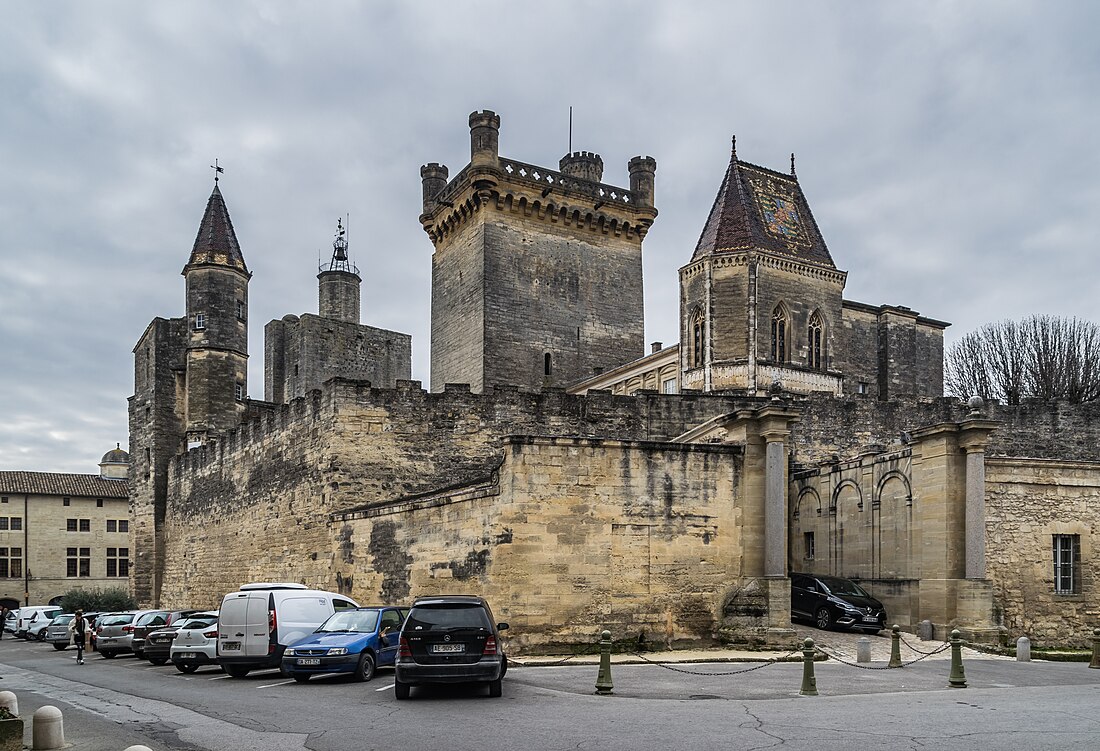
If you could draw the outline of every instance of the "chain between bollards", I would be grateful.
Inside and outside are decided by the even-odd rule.
[[[1100,628],[1098,628],[1093,630],[1092,643],[1092,654],[1089,668],[1093,668],[1100,669]]]
[[[900,626],[895,624],[892,628],[891,641],[891,656],[888,664],[888,668],[898,668],[902,667],[902,663],[900,651]]]
[[[600,642],[600,662],[598,675],[595,686],[597,694],[602,695],[610,695],[613,691],[613,685],[611,673],[611,660],[610,662],[612,643],[610,630],[602,631]]]
[[[818,696],[814,667],[815,646],[813,638],[806,638],[803,643],[803,678],[801,688],[799,694],[805,696]]]
[[[951,668],[949,678],[949,686],[952,688],[966,688],[967,684],[964,670],[962,662],[961,649],[963,642],[959,629],[954,629],[951,633],[950,644],[951,642]]]

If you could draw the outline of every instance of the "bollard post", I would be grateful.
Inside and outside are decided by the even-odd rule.
[[[814,672],[814,657],[815,653],[814,640],[811,638],[806,638],[803,643],[803,676],[802,685],[799,694],[803,696],[818,696],[818,692],[816,688],[816,680]]]
[[[871,662],[871,646],[870,639],[865,636],[859,638],[857,642],[857,663],[867,663]]]
[[[1031,660],[1031,646],[1029,638],[1025,636],[1021,636],[1016,643],[1016,660],[1022,662],[1027,662]]]
[[[12,715],[19,716],[18,701],[16,695],[10,691],[0,691],[0,707],[6,708]]]
[[[919,638],[923,641],[929,641],[933,639],[935,630],[934,625],[930,620],[926,619],[919,622],[918,629]]]
[[[43,750],[62,749],[65,745],[62,712],[56,707],[45,704],[34,712],[32,722],[32,747],[35,751]]]
[[[611,673],[611,663],[610,659],[612,643],[611,638],[611,632],[608,630],[604,630],[601,635],[600,646],[600,662],[598,676],[595,686],[597,694],[602,695],[610,695],[613,691],[613,685]]]
[[[142,745],[133,745],[128,747],[123,751],[152,751],[152,749],[146,746]]]
[[[953,688],[966,688],[967,684],[961,654],[961,647],[963,642],[961,638],[961,634],[958,629],[953,629],[951,633],[951,667],[949,679],[949,686]]]
[[[1098,628],[1093,630],[1092,645],[1092,654],[1089,668],[1095,668],[1100,669],[1100,628]]]
[[[888,666],[890,668],[898,668],[902,667],[902,662],[900,652],[900,626],[895,624],[892,628],[891,639],[891,654]]]

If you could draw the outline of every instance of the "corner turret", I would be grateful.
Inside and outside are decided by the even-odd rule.
[[[471,167],[480,168],[498,169],[500,117],[490,110],[470,113],[469,122],[471,137]]]
[[[437,199],[446,186],[449,174],[447,166],[437,163],[429,163],[421,167],[423,214],[430,214],[435,208],[437,204]]]
[[[654,207],[654,197],[655,175],[657,164],[655,159],[650,156],[635,156],[627,163],[630,177],[630,189],[637,206],[650,208]]]
[[[602,181],[604,165],[600,155],[592,152],[579,151],[563,156],[559,162],[559,168],[563,175],[598,183]]]

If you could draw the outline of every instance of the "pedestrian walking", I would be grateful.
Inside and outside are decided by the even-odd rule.
[[[87,630],[87,626],[82,609],[77,609],[75,615],[69,625],[69,631],[77,648],[77,665],[84,665],[84,660],[83,655]]]

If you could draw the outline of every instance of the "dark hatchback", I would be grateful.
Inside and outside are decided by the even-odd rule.
[[[148,635],[152,632],[168,627],[187,617],[199,611],[195,609],[176,611],[154,611],[141,615],[134,624],[133,635],[131,643],[134,654],[140,659],[146,658],[145,649]],[[167,650],[164,655],[167,662]]]
[[[395,695],[397,699],[408,699],[412,686],[443,683],[483,683],[488,686],[489,696],[498,698],[502,693],[502,681],[507,669],[507,661],[500,639],[500,632],[508,628],[508,624],[496,622],[487,602],[482,597],[464,595],[425,597],[415,601],[401,631],[395,670]]]
[[[798,618],[809,620],[820,629],[838,627],[875,633],[886,627],[886,612],[883,604],[854,582],[838,577],[796,573],[791,575],[791,620]]]

